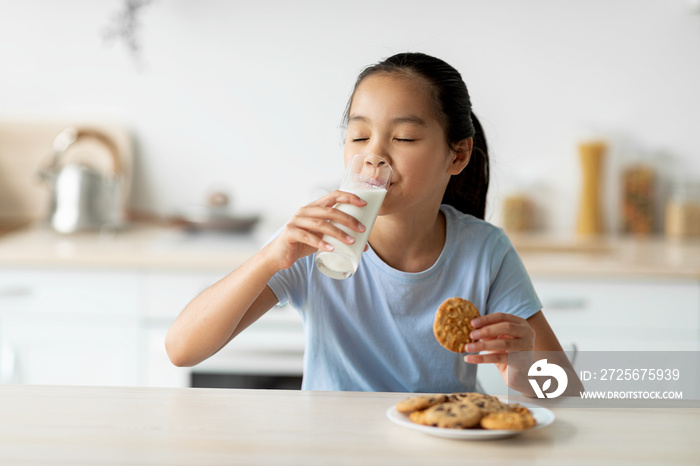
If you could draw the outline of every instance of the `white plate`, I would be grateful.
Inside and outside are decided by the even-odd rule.
[[[465,429],[452,429],[421,425],[411,422],[407,416],[397,411],[394,405],[388,409],[387,416],[391,421],[399,425],[431,435],[444,438],[466,440],[480,440],[504,438],[539,429],[551,424],[555,418],[554,413],[548,409],[527,403],[518,403],[528,408],[531,412],[536,422],[535,426],[529,429],[516,431],[512,430]]]

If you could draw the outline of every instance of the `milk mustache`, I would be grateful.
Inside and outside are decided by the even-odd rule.
[[[340,190],[354,194],[368,203],[364,206],[360,207],[350,204],[342,203],[334,207],[352,216],[362,223],[366,228],[364,232],[358,232],[341,225],[333,224],[354,238],[355,242],[351,244],[346,244],[328,235],[324,235],[323,240],[334,247],[334,251],[317,251],[315,262],[321,272],[334,279],[345,279],[354,274],[358,267],[361,255],[367,243],[372,228],[387,192],[387,187],[390,181],[391,169],[387,163],[379,157],[369,154],[359,154],[354,157],[349,165]]]

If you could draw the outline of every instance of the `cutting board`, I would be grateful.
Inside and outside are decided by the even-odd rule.
[[[53,159],[53,141],[57,134],[67,126],[74,126],[94,129],[100,131],[113,140],[119,150],[124,177],[125,205],[128,205],[128,194],[130,189],[133,160],[133,141],[129,130],[123,125],[101,122],[0,120],[0,226],[26,223],[47,218],[50,206],[50,187],[40,180],[39,171]],[[81,139],[67,150],[63,162],[79,161],[106,172],[112,170],[109,152],[100,143],[91,139]]]

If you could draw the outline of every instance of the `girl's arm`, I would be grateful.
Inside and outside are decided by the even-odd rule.
[[[554,332],[549,325],[541,310],[528,319],[527,322],[535,332],[534,352],[553,352],[547,354],[550,358],[549,363],[555,363],[564,369],[568,377],[568,381],[567,388],[563,395],[567,396],[578,396],[584,391],[584,387],[582,383],[561,346]]]
[[[549,325],[541,310],[526,320],[513,314],[501,313],[487,314],[471,321],[475,329],[471,335],[472,340],[479,340],[466,346],[466,352],[489,352],[485,354],[471,354],[465,357],[465,361],[471,363],[494,363],[507,385],[527,396],[534,396],[534,392],[527,381],[527,372],[534,361],[532,352],[548,352],[549,362],[557,364],[565,370],[569,379],[565,395],[576,396],[583,390],[583,386],[565,354],[556,336]]]
[[[165,342],[166,350],[172,363],[178,366],[194,366],[216,353],[241,331],[251,324],[277,303],[277,298],[267,284],[277,270],[266,257],[267,251],[263,248],[240,267],[199,294],[184,309],[169,329]]]
[[[353,194],[335,191],[300,209],[285,226],[279,235],[237,269],[201,293],[188,304],[172,325],[167,334],[165,344],[169,358],[176,366],[193,366],[213,355],[243,330],[254,322],[279,301],[267,284],[277,271],[291,267],[299,258],[307,256],[319,249],[332,250],[331,246],[322,240],[323,234],[328,234],[350,245],[354,240],[331,222],[345,226],[359,232],[365,229],[355,218],[333,207],[336,203],[350,203],[359,207],[366,205],[365,201]]]

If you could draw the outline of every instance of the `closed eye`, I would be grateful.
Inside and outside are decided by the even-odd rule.
[[[354,138],[353,137],[352,142],[359,142],[368,140],[370,138]]]
[[[400,138],[394,138],[396,141],[401,142],[412,142],[416,141],[414,139]]]

